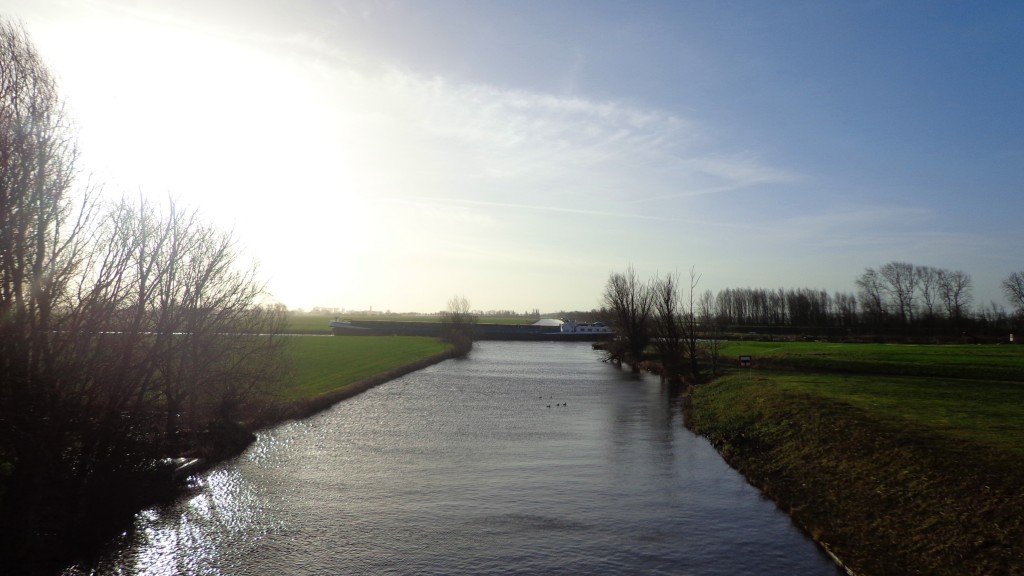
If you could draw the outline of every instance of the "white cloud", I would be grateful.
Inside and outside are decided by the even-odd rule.
[[[735,190],[756,185],[797,180],[793,173],[768,166],[751,155],[730,155],[717,149],[698,122],[658,110],[643,110],[611,102],[598,102],[468,84],[455,84],[440,78],[424,78],[394,69],[373,75],[349,69],[334,71],[343,127],[361,131],[358,154],[378,174],[390,173],[386,184],[371,176],[370,180],[401,196],[433,195],[438,197],[492,201],[496,203],[547,206],[555,210],[590,210],[620,213],[627,203],[670,199]],[[663,206],[639,209],[664,218]],[[386,169],[389,157],[396,166]]]

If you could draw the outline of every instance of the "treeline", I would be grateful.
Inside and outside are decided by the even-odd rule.
[[[716,367],[719,339],[706,337],[707,328],[713,324],[706,318],[701,318],[695,304],[696,290],[701,277],[691,268],[688,287],[682,284],[677,274],[667,274],[642,281],[631,266],[625,273],[612,273],[607,281],[603,295],[602,314],[616,333],[616,338],[606,345],[607,359],[618,364],[628,363],[634,372],[639,372],[649,358],[648,349],[653,347],[655,363],[649,363],[649,368],[657,369],[666,380],[684,380],[695,381],[701,378],[698,357],[710,357],[712,372]]]
[[[741,337],[805,337],[864,340],[966,341],[1004,340],[1024,322],[1024,272],[1013,272],[1001,283],[1004,293],[1017,309],[1013,317],[995,303],[986,308],[972,309],[972,279],[964,272],[892,261],[876,269],[868,268],[855,279],[858,293],[830,293],[826,290],[806,289],[725,288],[715,293],[710,290],[698,291],[701,276],[691,269],[688,284],[681,283],[677,274],[657,275],[645,281],[639,278],[633,268],[609,276],[603,293],[601,315],[618,336],[607,345],[608,360],[627,363],[636,371],[648,360],[654,360],[664,376],[696,381],[704,376],[702,362],[706,360],[713,375],[717,367],[719,344],[724,339]]]
[[[252,266],[240,266],[234,238],[202,222],[195,211],[181,210],[171,202],[164,211],[143,200],[103,203],[95,188],[75,192],[78,148],[54,79],[20,27],[0,19],[0,563],[18,573],[51,571],[72,539],[101,532],[102,522],[119,510],[128,512],[146,493],[156,460],[198,447],[216,450],[236,431],[233,422],[252,411],[256,391],[275,379],[280,369],[280,329],[285,318],[281,308],[260,306],[265,294]]]
[[[699,299],[700,316],[728,331],[764,330],[781,334],[801,334],[838,337],[845,336],[883,338],[914,337],[940,339],[1004,337],[1014,329],[1024,310],[1016,289],[1024,284],[1024,274],[1012,273],[1002,284],[1004,292],[1017,309],[1015,317],[997,304],[991,303],[986,307],[973,307],[973,280],[966,272],[893,261],[876,268],[868,268],[854,280],[858,292],[848,293],[805,288],[793,289],[727,288],[714,293],[706,290]]]
[[[539,319],[541,316],[539,309],[535,308],[531,311],[529,310],[525,310],[521,312],[510,309],[493,309],[484,311],[480,310],[475,312],[481,316],[489,317],[512,318],[530,318]]]
[[[854,326],[858,321],[857,298],[854,294],[839,293],[831,294],[824,290],[803,288],[799,289],[726,288],[713,295],[709,290],[701,295],[701,306],[706,316],[723,325],[742,327],[770,326],[811,327]]]

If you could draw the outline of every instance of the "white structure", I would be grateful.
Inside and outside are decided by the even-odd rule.
[[[563,323],[563,321],[559,319],[549,318],[543,318],[533,323],[532,326],[561,326]]]
[[[613,331],[602,322],[596,322],[592,324],[577,324],[573,320],[563,321],[559,330],[563,333],[610,333]]]

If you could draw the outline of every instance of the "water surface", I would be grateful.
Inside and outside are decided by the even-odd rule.
[[[450,360],[372,389],[317,416],[265,431],[247,452],[197,478],[198,490],[170,506],[144,511],[137,519],[135,533],[94,569],[96,574],[608,574],[612,573],[706,575],[765,574],[839,574],[827,557],[768,501],[725,464],[707,442],[683,428],[679,400],[654,377],[628,374],[604,363],[587,343],[481,342],[466,360]]]

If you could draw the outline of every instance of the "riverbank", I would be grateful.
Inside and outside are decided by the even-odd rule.
[[[434,338],[398,336],[369,338],[340,336],[319,338],[297,337],[289,343],[289,357],[292,363],[292,376],[269,394],[277,399],[268,409],[259,415],[254,428],[271,427],[290,419],[304,418],[378,385],[456,356],[457,352],[452,345]]]
[[[313,418],[262,433],[252,453],[222,465],[204,477],[201,492],[140,516],[133,537],[105,555],[100,564],[67,574],[145,574],[171,567],[183,573],[267,574],[375,574],[399,571],[409,574],[487,574],[514,571],[542,574],[631,574],[700,573],[835,576],[834,566],[777,510],[727,465],[709,444],[682,427],[678,395],[654,379],[610,368],[586,345],[484,341],[473,350],[470,361],[447,361],[343,402]]]
[[[763,343],[729,347],[727,356],[752,355],[755,368],[733,372],[693,390],[686,424],[712,441],[722,456],[855,574],[1024,574],[1024,442],[1024,356],[1017,347],[824,345]]]
[[[430,338],[402,337],[363,338],[297,336],[288,342],[286,357],[291,366],[287,377],[273,389],[264,391],[264,400],[241,422],[227,422],[196,434],[183,453],[168,453],[168,457],[183,456],[190,464],[184,472],[173,471],[177,463],[162,464],[154,469],[108,476],[103,482],[94,482],[90,491],[47,488],[46,493],[57,495],[40,504],[46,506],[47,529],[25,527],[18,537],[0,545],[4,565],[15,573],[47,575],[60,573],[70,562],[81,561],[86,563],[128,529],[139,510],[172,502],[186,490],[185,477],[241,453],[255,438],[255,433],[288,420],[306,417],[380,384],[453,357],[453,346]],[[32,545],[11,546],[16,539],[32,541]]]
[[[278,425],[288,420],[303,418],[324,410],[341,401],[382,383],[459,355],[453,346],[434,338],[397,336],[372,338],[320,336],[296,336],[288,339],[285,349],[285,357],[288,365],[284,377],[271,388],[260,391],[249,413],[238,422],[223,423],[217,429],[198,436],[186,452],[174,456],[202,459],[203,464],[193,468],[198,470],[239,454],[254,440],[256,431]]]

